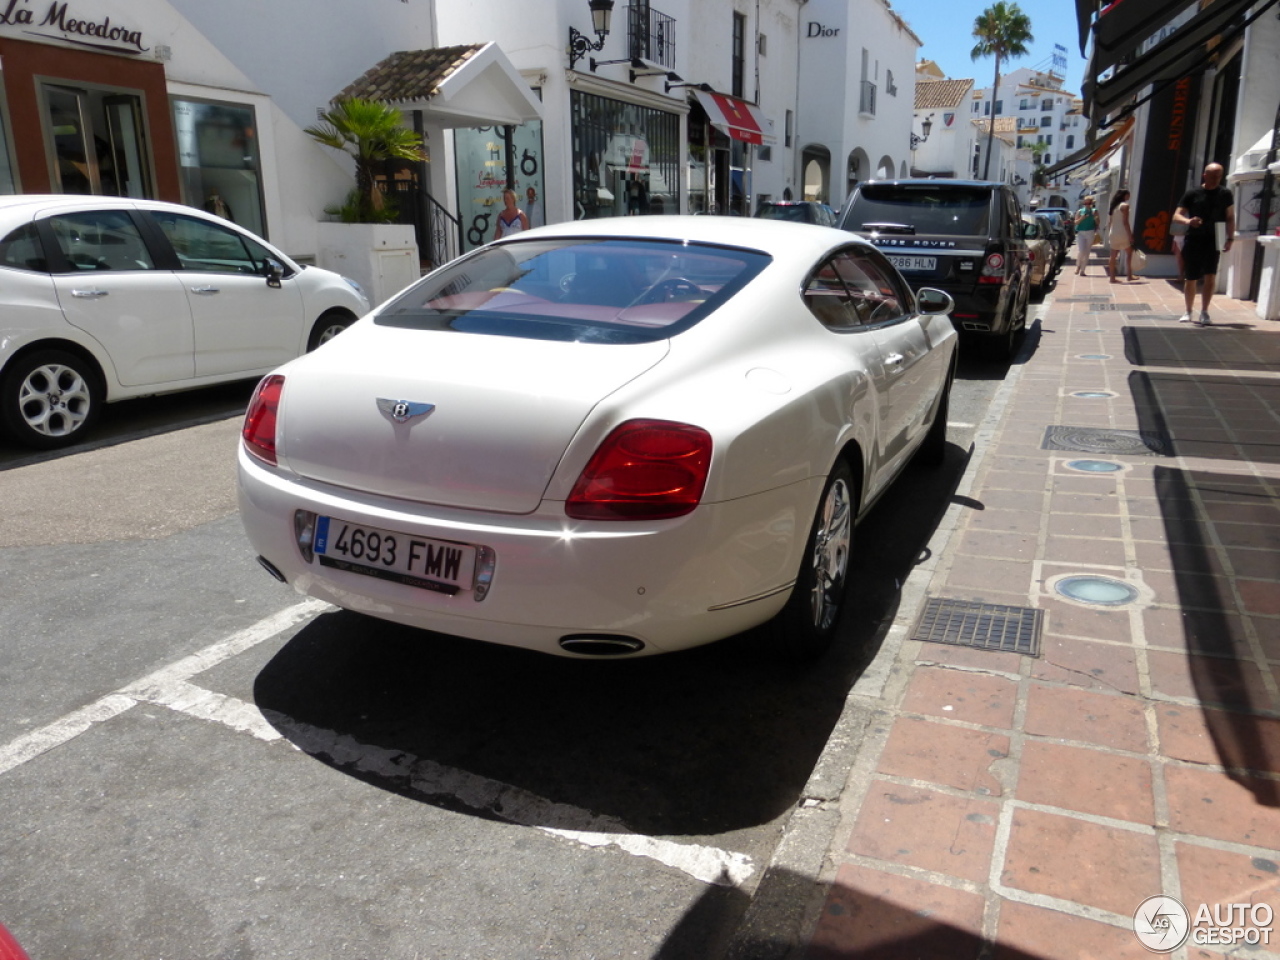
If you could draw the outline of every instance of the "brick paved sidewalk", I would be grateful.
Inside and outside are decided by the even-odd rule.
[[[1041,324],[1015,369],[1001,420],[987,439],[967,499],[928,587],[929,596],[1042,610],[1041,657],[908,640],[903,643],[841,801],[841,822],[822,877],[825,899],[811,911],[808,959],[863,958],[1118,960],[1151,956],[1134,936],[1133,914],[1143,899],[1161,893],[1177,897],[1194,914],[1200,904],[1265,903],[1280,914],[1280,360],[1280,324],[1258,321],[1253,304],[1216,297],[1213,328],[1180,325],[1182,291],[1166,279],[1110,284],[1097,258],[1082,279],[1068,260]],[[1049,426],[1135,432],[1146,440],[1137,453],[1103,454],[1042,448]],[[1071,575],[1098,575],[1134,588],[1135,600],[1110,608],[1067,599],[1056,588]],[[1187,944],[1174,958],[1280,957],[1280,916],[1275,918],[1269,951]],[[1120,465],[1116,473],[1091,473],[1072,466],[1083,459]]]

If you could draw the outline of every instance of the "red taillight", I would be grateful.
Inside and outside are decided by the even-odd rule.
[[[1004,256],[998,252],[992,252],[986,256],[979,278],[979,283],[1003,283],[1005,275],[1005,263]]]
[[[707,431],[692,425],[656,420],[632,420],[614,429],[591,458],[566,501],[566,514],[577,519],[601,519],[624,520],[673,518],[690,513],[699,503],[704,489],[711,460],[712,442]]]
[[[277,464],[276,439],[277,412],[285,378],[280,375],[272,375],[263,379],[257,387],[248,407],[242,431],[242,438],[247,450],[256,457],[272,465]]]

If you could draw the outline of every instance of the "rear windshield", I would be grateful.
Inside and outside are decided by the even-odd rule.
[[[625,344],[664,339],[692,326],[739,290],[771,261],[762,252],[661,240],[560,238],[520,240],[482,249],[447,266],[404,291],[378,312],[374,322],[387,326],[540,339]]]
[[[841,223],[844,229],[870,232],[882,226],[889,232],[913,232],[917,234],[971,236],[988,234],[992,189],[981,187],[944,186],[925,183],[904,185],[863,185]],[[894,229],[903,226],[914,229],[904,231]]]
[[[816,218],[807,207],[798,204],[790,205],[764,204],[757,212],[756,217],[760,218],[798,222],[809,222]]]

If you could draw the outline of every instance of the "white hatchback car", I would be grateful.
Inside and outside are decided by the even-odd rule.
[[[797,653],[817,653],[831,640],[844,600],[854,524],[916,453],[942,460],[956,341],[946,293],[912,290],[876,247],[839,230],[760,219],[658,216],[558,224],[490,244],[430,274],[354,325],[342,337],[263,379],[247,411],[239,460],[239,498],[244,527],[266,570],[296,589],[352,610],[419,627],[569,656],[642,655],[693,647],[774,619],[778,643]]]
[[[330,339],[369,309],[369,301],[357,284],[334,273],[300,265],[248,231],[194,208],[162,202],[91,196],[20,195],[0,197],[0,423],[18,442],[47,450],[83,438],[105,402],[190,389],[226,381],[256,377]]]

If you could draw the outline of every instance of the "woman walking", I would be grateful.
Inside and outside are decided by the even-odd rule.
[[[517,196],[514,190],[507,189],[502,192],[504,207],[498,215],[495,227],[495,240],[530,229],[530,225],[527,215],[517,207]]]
[[[1110,248],[1108,271],[1111,283],[1118,283],[1117,274],[1117,258],[1124,252],[1128,282],[1136,279],[1132,270],[1134,243],[1130,219],[1130,205],[1128,201],[1131,191],[1119,190],[1112,199],[1109,210],[1108,240]]]
[[[1096,210],[1093,205],[1094,201],[1092,196],[1084,196],[1081,201],[1082,205],[1074,218],[1077,253],[1076,275],[1086,275],[1086,268],[1098,223]]]

